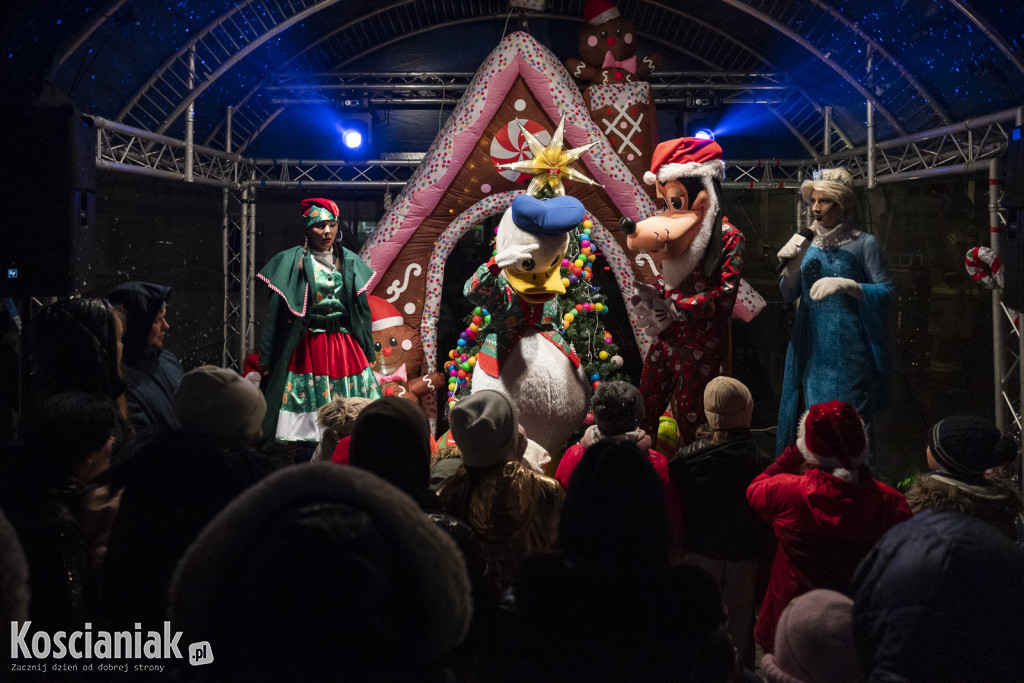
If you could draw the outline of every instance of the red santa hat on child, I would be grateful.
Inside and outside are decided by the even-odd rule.
[[[596,26],[621,16],[614,1],[608,0],[586,0],[584,4],[584,19],[590,24]]]
[[[368,300],[370,308],[371,318],[371,331],[374,332],[396,326],[404,325],[404,319],[400,312],[392,304],[378,296],[373,295],[369,295]]]
[[[797,446],[807,463],[848,482],[860,481],[856,471],[867,462],[869,447],[865,425],[853,406],[843,401],[834,400],[829,402],[812,405],[802,418],[798,430]]]

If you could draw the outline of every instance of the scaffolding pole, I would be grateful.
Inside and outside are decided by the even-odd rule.
[[[256,234],[256,188],[250,188],[250,205],[247,245],[249,254],[248,263],[243,274],[246,283],[244,305],[247,312],[246,323],[243,327],[242,346],[242,362],[254,350],[255,290],[255,256]]]
[[[828,105],[824,107],[824,131],[823,154],[827,157],[831,152],[831,131],[832,107]]]
[[[194,123],[195,111],[194,100],[190,100],[189,104],[186,110],[184,139],[185,145],[184,174],[184,181],[189,183],[193,182],[194,157]],[[194,89],[195,77],[195,51],[190,48],[188,56],[188,81],[187,85],[190,92]]]
[[[874,108],[869,98],[866,103],[866,134],[867,156],[867,175],[866,173],[867,188],[872,189],[876,187],[876,161]],[[872,61],[873,57],[870,45],[868,48],[867,71],[867,79],[869,86],[873,80],[872,67]]]
[[[247,333],[249,324],[248,291],[249,282],[248,277],[248,270],[250,262],[249,240],[253,209],[254,205],[250,200],[253,190],[245,187],[242,194],[242,217],[240,229],[239,253],[240,257],[239,276],[239,298],[238,303],[239,313],[238,368],[240,372],[244,366],[244,361],[247,355]]]
[[[998,288],[993,288],[991,295],[993,326],[994,389],[995,423],[1001,432],[1005,432],[1008,426],[1007,415],[1008,406],[1003,399],[1008,380],[1006,365],[1006,333],[1002,302],[1002,291]],[[1002,253],[1002,230],[999,209],[1000,193],[998,189],[1001,184],[998,158],[989,161],[989,201],[990,247],[997,257]]]

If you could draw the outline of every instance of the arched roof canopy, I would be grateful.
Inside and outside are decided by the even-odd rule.
[[[832,1],[718,0],[687,11],[653,0],[621,0],[619,10],[636,22],[645,49],[663,53],[667,70],[784,74],[785,94],[766,106],[807,149],[824,149],[824,107],[831,106],[839,144],[863,145],[867,102],[877,111],[878,139],[892,138],[1018,105],[1024,88],[1021,38],[1024,10],[1017,2],[979,10],[960,0],[906,0],[899,8],[881,8],[869,0]],[[54,59],[56,82],[68,89],[83,110],[156,132],[177,134],[190,105],[196,108],[196,138],[219,148],[226,144],[224,119],[228,105],[233,108],[232,148],[247,145],[282,111],[270,89],[284,76],[335,72],[387,60],[420,36],[443,35],[455,25],[488,38],[485,42],[468,40],[458,49],[425,54],[420,72],[472,71],[505,31],[518,29],[519,16],[510,12],[506,0],[481,0],[471,3],[448,0],[396,0],[383,5],[365,0],[300,0],[190,1],[187,17],[176,16],[154,0],[116,0],[100,11],[67,19],[79,29],[64,36]],[[547,0],[544,12],[526,16],[530,31],[561,57],[573,56],[583,6],[582,0]],[[139,40],[143,24],[152,40]]]

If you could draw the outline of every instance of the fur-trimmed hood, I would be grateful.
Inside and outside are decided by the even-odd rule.
[[[1019,491],[1009,483],[997,478],[988,478],[981,484],[967,483],[943,472],[933,471],[918,476],[905,494],[906,501],[915,514],[929,509],[937,512],[954,510],[990,522],[1013,540],[1016,536],[1014,519],[1024,511],[1024,501]]]
[[[288,676],[307,679],[327,676],[329,670],[350,672],[425,666],[437,662],[462,641],[473,613],[464,558],[451,538],[430,521],[411,498],[377,476],[355,467],[315,463],[280,470],[244,492],[210,522],[181,560],[172,582],[170,612],[176,628],[185,632],[190,642],[209,640],[216,657],[211,670],[239,679],[279,680]]]

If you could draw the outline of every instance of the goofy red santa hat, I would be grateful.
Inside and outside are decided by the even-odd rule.
[[[630,300],[646,334],[653,339],[643,366],[639,389],[645,398],[646,418],[645,430],[656,434],[659,418],[670,405],[679,427],[679,446],[693,442],[697,426],[704,421],[703,395],[706,384],[721,372],[721,363],[728,345],[729,321],[740,284],[744,236],[721,215],[721,180],[725,177],[721,147],[711,139],[681,138],[660,143],[653,154],[651,171],[645,174],[644,181],[655,185],[665,210],[638,223],[624,217],[619,223],[630,249],[648,253],[660,269],[655,285],[639,284]]]

